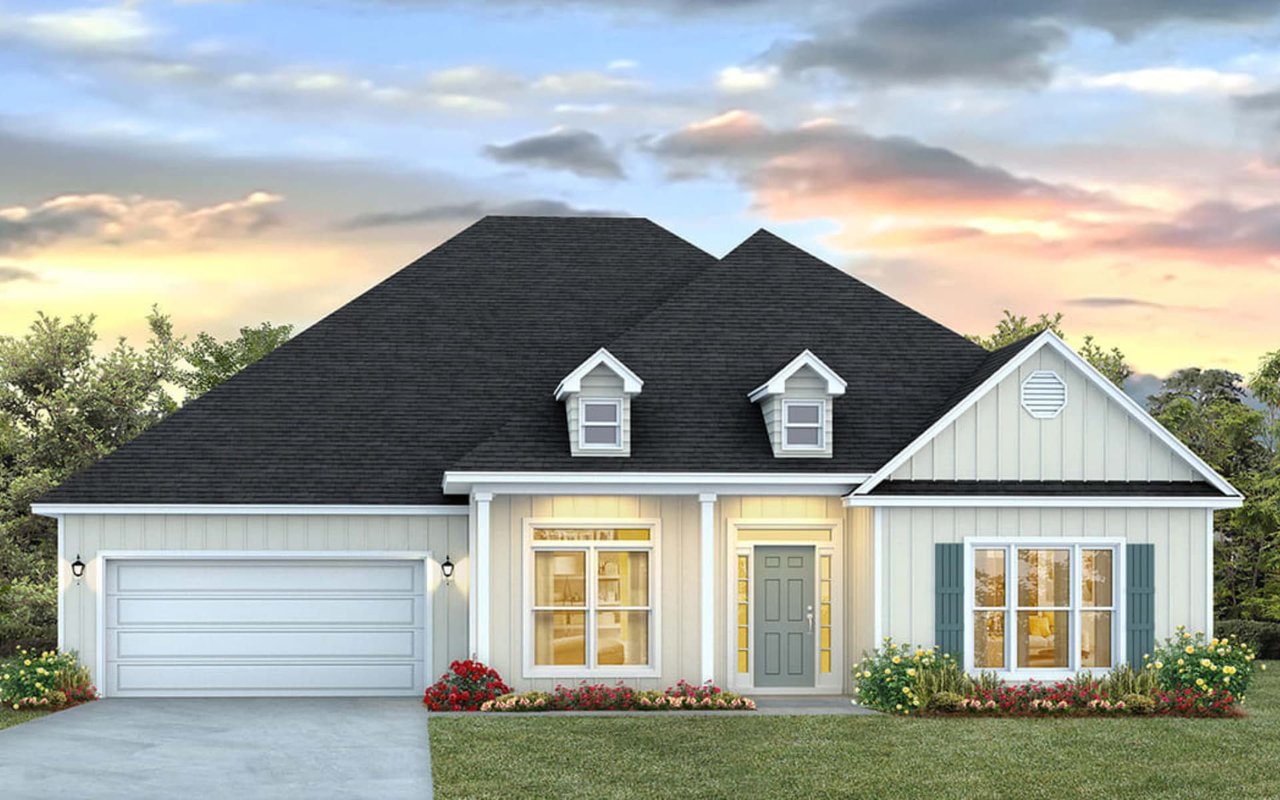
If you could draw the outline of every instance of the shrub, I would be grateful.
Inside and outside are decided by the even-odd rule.
[[[933,658],[931,663],[920,666],[916,671],[914,691],[916,697],[925,707],[929,707],[932,697],[936,694],[950,694],[961,696],[969,695],[975,688],[974,681],[964,671],[962,666],[948,655],[942,658]]]
[[[425,691],[423,703],[432,711],[478,711],[482,704],[512,692],[511,688],[504,683],[497,671],[478,661],[453,661],[449,671]]]
[[[954,661],[950,655],[937,656],[936,648],[927,649],[906,644],[896,644],[887,636],[881,648],[864,658],[853,670],[854,693],[861,705],[890,713],[907,715],[914,709],[919,710],[927,699],[920,696],[922,673],[927,670],[947,670],[949,675],[930,676],[926,682],[929,690],[954,691],[963,687],[955,684],[943,685],[950,680],[950,667],[943,666]]]
[[[1215,622],[1215,631],[1220,637],[1238,640],[1254,648],[1258,659],[1280,659],[1280,622],[1249,620],[1220,620]]]
[[[20,647],[15,656],[0,664],[0,700],[15,709],[57,707],[96,699],[97,693],[87,669],[79,664],[75,652],[46,651],[38,655]]]
[[[637,691],[620,683],[616,685],[592,684],[583,683],[573,687],[558,686],[550,693],[536,691],[506,694],[483,704],[480,710],[489,712],[560,711],[613,711],[720,710],[755,710],[755,702],[734,692],[725,691],[711,684],[695,685],[682,681],[664,691],[654,690]]]
[[[20,646],[28,652],[42,652],[56,648],[57,606],[57,580],[53,577],[43,580],[27,577],[19,577],[11,581],[0,581],[0,657],[15,653]]]
[[[1149,694],[1131,693],[1121,695],[1121,699],[1125,706],[1131,713],[1141,715],[1152,713],[1155,710],[1156,702]]]
[[[966,698],[960,694],[949,691],[939,691],[932,694],[926,702],[927,710],[938,713],[952,713],[964,710]]]
[[[1137,669],[1126,663],[1113,668],[1107,676],[1101,679],[1101,686],[1103,693],[1112,698],[1123,698],[1128,695],[1136,695],[1151,696],[1157,688],[1156,676],[1152,670],[1146,669]]]
[[[1207,641],[1202,633],[1191,634],[1179,625],[1176,634],[1157,646],[1154,652],[1147,657],[1146,667],[1154,673],[1159,690],[1166,693],[1189,689],[1210,696],[1227,692],[1236,699],[1243,700],[1251,680],[1256,656],[1251,646],[1229,638],[1214,638]]]

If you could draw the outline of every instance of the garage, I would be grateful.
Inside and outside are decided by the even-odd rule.
[[[187,553],[171,557],[105,556],[105,589],[101,627],[104,643],[101,688],[107,696],[337,696],[418,694],[425,684],[429,632],[424,557],[407,555],[384,558],[355,557],[203,555]]]

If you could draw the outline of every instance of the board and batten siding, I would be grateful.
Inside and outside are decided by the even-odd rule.
[[[832,439],[833,433],[833,401],[827,390],[827,382],[810,367],[806,366],[787,379],[784,394],[767,396],[760,401],[760,406],[775,458],[831,458],[833,451]],[[823,402],[823,449],[814,451],[787,451],[783,449],[784,426],[783,413],[783,400],[811,400]]]
[[[468,524],[467,516],[288,515],[167,515],[67,514],[63,522],[63,572],[64,576],[63,621],[64,648],[76,650],[82,662],[95,670],[99,645],[97,631],[98,554],[103,551],[297,551],[302,552],[429,551],[438,563],[449,555],[457,566],[452,583],[445,585],[438,575],[430,575],[432,596],[432,663],[428,665],[429,681],[445,671],[452,660],[467,658]],[[88,567],[79,584],[70,576],[69,561],[79,555]]]
[[[940,432],[891,475],[894,480],[1077,480],[1110,481],[1198,480],[1202,477],[1179,456],[1057,352],[1043,347]],[[1067,404],[1058,416],[1049,420],[1032,417],[1021,405],[1021,383],[1037,370],[1052,370],[1067,384]]]
[[[659,677],[627,680],[627,684],[642,688],[663,688],[683,679],[697,683],[701,669],[700,568],[700,504],[697,496],[550,496],[498,495],[491,501],[491,583],[490,660],[509,683],[521,689],[552,690],[557,683],[572,684],[572,678],[524,678],[524,566],[523,539],[525,520],[584,520],[615,521],[656,519],[660,522],[659,591],[654,607],[659,615]],[[714,638],[715,644],[714,680],[721,686],[727,682],[729,642],[726,637],[728,541],[728,522],[741,525],[759,522],[838,520],[844,523],[844,610],[845,664],[836,665],[847,677],[849,663],[872,645],[872,518],[870,509],[844,509],[839,497],[785,496],[750,497],[721,495],[716,501]],[[600,673],[589,680],[609,680],[606,674]]]
[[[1211,535],[1205,509],[1002,508],[894,508],[881,508],[884,549],[882,564],[884,599],[882,619],[884,633],[900,642],[927,646],[935,643],[935,543],[962,543],[966,537],[1117,537],[1129,543],[1155,544],[1155,635],[1158,640],[1172,634],[1178,625],[1201,631],[1208,629],[1207,540]]]
[[[623,379],[606,366],[600,364],[581,379],[581,393],[571,393],[564,399],[571,455],[586,457],[616,457],[629,455],[631,438],[631,396],[625,393]],[[581,398],[596,399],[615,399],[621,401],[621,449],[585,450],[580,447],[579,420]]]

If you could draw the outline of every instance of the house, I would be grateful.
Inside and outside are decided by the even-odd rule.
[[[34,510],[59,520],[59,645],[79,651],[106,696],[416,694],[453,660],[475,655],[525,690],[588,679],[660,688],[682,678],[756,692],[831,692],[849,689],[849,667],[883,638],[942,647],[971,668],[1044,679],[1134,661],[1176,626],[1212,628],[1212,512],[1241,504],[1238,492],[1057,338],[1047,331],[992,353],[763,230],[718,260],[645,219],[489,217],[468,228],[44,497]]]

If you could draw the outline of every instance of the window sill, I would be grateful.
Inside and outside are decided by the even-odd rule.
[[[657,678],[661,675],[657,668],[646,667],[592,668],[578,667],[526,667],[523,671],[522,677],[528,679],[551,678],[583,680],[597,680],[647,678]]]

